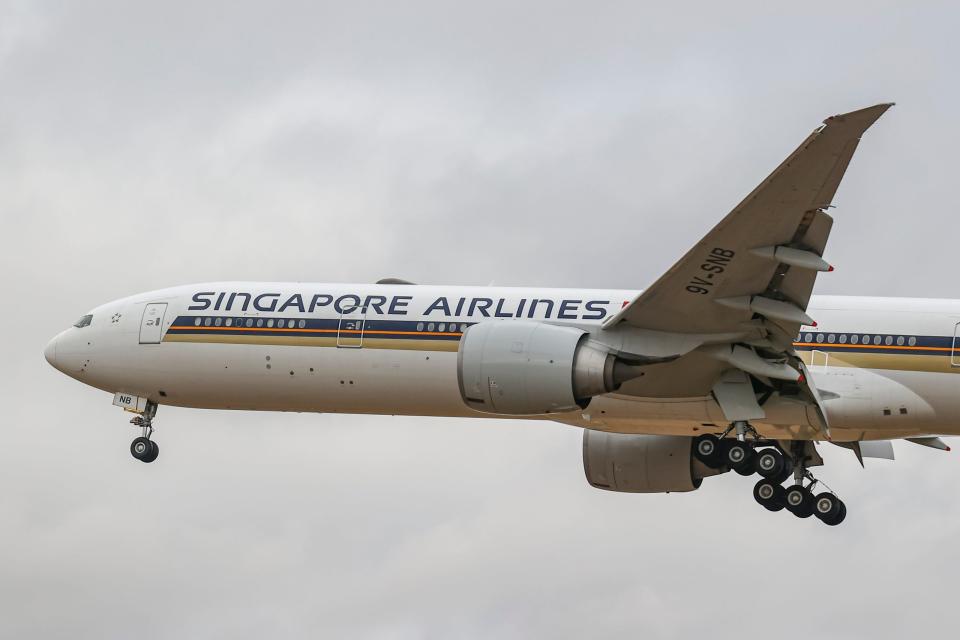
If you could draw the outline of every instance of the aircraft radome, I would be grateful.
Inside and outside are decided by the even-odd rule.
[[[815,444],[830,442],[853,450],[857,457],[892,457],[891,439],[904,439],[938,449],[949,449],[938,436],[960,434],[960,300],[811,296],[818,275],[833,269],[823,256],[832,225],[831,202],[863,133],[892,105],[882,104],[828,118],[772,173],[669,270],[643,291],[420,286],[392,278],[372,284],[304,284],[257,282],[216,282],[152,291],[98,306],[48,343],[44,354],[52,366],[81,382],[113,394],[113,403],[131,413],[142,432],[130,446],[134,458],[151,463],[159,454],[152,427],[159,405],[219,409],[547,419],[583,428],[583,465],[592,486],[623,493],[694,491],[705,478],[729,471],[759,476],[753,495],[762,506],[835,525],[844,520],[847,507],[832,491],[820,491],[811,469],[823,463]]]

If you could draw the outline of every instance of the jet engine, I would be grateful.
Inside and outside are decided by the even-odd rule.
[[[460,342],[458,353],[458,380],[462,398],[469,407],[482,412],[504,415],[534,415],[568,411],[586,408],[592,397],[615,390],[632,368],[619,362],[604,346],[590,339],[588,333],[580,329],[534,321],[490,321],[473,325],[466,330]]]
[[[692,446],[693,438],[684,436],[643,435],[601,432],[587,429],[584,433],[583,444],[583,461],[586,478],[591,485],[600,489],[619,492],[642,493],[686,492],[698,489],[704,477],[723,473],[724,469],[710,469],[695,459]]]

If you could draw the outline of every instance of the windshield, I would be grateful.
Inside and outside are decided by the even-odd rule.
[[[93,316],[88,314],[81,317],[73,326],[78,328],[82,328],[90,325],[92,321]]]

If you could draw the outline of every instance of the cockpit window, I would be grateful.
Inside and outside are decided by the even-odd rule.
[[[88,314],[81,317],[73,326],[77,328],[81,328],[89,326],[91,324],[93,316]]]

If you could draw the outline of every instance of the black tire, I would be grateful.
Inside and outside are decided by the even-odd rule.
[[[847,514],[847,510],[844,502],[840,501],[840,512],[838,516],[831,526],[836,526],[844,521]]]
[[[156,460],[159,454],[159,447],[156,442],[150,441],[151,449],[150,453],[146,457],[141,460],[146,463],[151,463]]]
[[[702,463],[711,468],[719,468],[723,463],[721,453],[721,446],[720,439],[716,436],[712,434],[702,434],[694,439],[693,446],[694,456]]]
[[[846,508],[844,503],[838,498],[831,494],[821,494],[817,496],[815,514],[819,518],[828,526],[836,526],[843,522],[846,516]],[[820,516],[821,506],[820,498],[826,495],[830,495],[835,505],[830,514],[825,516]]]
[[[817,495],[814,499],[814,515],[828,525],[832,524],[839,516],[841,509],[841,501],[833,493],[825,492]]]
[[[754,450],[750,449],[746,460],[735,468],[734,469],[739,475],[747,477],[752,476],[755,472],[755,463],[756,453]]]
[[[785,491],[783,487],[776,483],[768,479],[763,479],[755,485],[753,494],[756,501],[762,506],[768,510],[774,512],[784,509],[784,497]]]
[[[146,458],[152,455],[153,449],[151,445],[151,441],[145,437],[138,437],[133,440],[130,446],[130,453],[135,458],[142,461],[146,461]]]
[[[730,441],[723,449],[723,459],[725,465],[740,474],[746,476],[752,475],[754,471],[753,458],[754,453],[751,447],[744,442],[738,441]]]
[[[771,479],[777,478],[782,475],[787,463],[786,457],[776,448],[766,448],[756,452],[755,463],[755,467],[756,471],[761,477]]]
[[[786,508],[797,517],[803,518],[807,518],[813,515],[814,507],[814,498],[810,490],[800,485],[794,485],[786,490],[784,499]]]
[[[779,483],[783,483],[785,481],[790,478],[793,473],[793,463],[790,457],[786,456],[783,456],[784,464],[783,471],[782,469],[781,473],[771,479]]]

